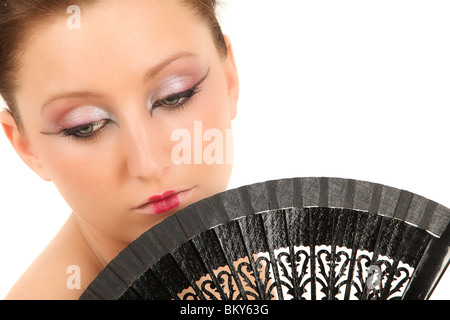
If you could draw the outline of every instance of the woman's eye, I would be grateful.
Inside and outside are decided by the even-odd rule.
[[[164,99],[160,102],[163,102],[161,103],[167,106],[174,106],[182,102],[187,98],[177,97],[170,97],[165,99]]]
[[[103,120],[99,121],[83,125],[68,129],[63,130],[62,134],[64,135],[62,136],[72,136],[74,137],[83,139],[84,138],[90,138],[107,125],[110,121],[111,120]]]
[[[201,85],[209,75],[209,69],[205,76],[197,83],[191,88],[185,91],[173,94],[162,99],[158,100],[154,102],[151,108],[153,110],[159,108],[165,108],[169,110],[179,110],[188,105],[191,101],[201,90]]]
[[[163,99],[157,101],[153,104],[152,109],[161,108],[159,107],[171,109],[180,108],[186,105],[190,100],[190,99],[198,93],[198,86],[194,86],[193,88],[186,91],[169,96]]]
[[[94,124],[91,124],[87,126],[86,127],[79,130],[78,132],[79,134],[84,136],[87,135],[91,134],[94,130],[95,128]]]

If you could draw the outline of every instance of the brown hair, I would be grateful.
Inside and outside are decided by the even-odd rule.
[[[25,49],[27,37],[30,31],[37,24],[52,17],[66,13],[67,8],[74,4],[83,7],[94,5],[103,0],[0,0],[0,93],[7,105],[16,122],[19,129],[23,128],[17,104],[14,97],[14,93],[17,87],[17,80],[15,75],[20,68],[21,54]],[[227,55],[227,48],[221,28],[216,15],[217,0],[180,0],[181,3],[194,11],[198,16],[206,21],[211,30],[216,46],[220,53]]]

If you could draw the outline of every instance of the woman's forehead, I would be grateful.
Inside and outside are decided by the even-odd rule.
[[[138,1],[136,6],[125,6],[119,1],[112,1],[80,11],[81,17],[80,29],[71,29],[66,27],[66,20],[70,15],[59,17],[53,21],[34,30],[35,36],[31,38],[22,60],[24,67],[19,74],[21,86],[17,93],[18,101],[21,96],[21,91],[28,96],[34,91],[33,97],[49,95],[82,84],[86,89],[104,81],[125,81],[129,75],[134,80],[138,77],[143,78],[142,73],[161,62],[177,54],[205,55],[216,50],[209,28],[184,6],[179,5],[177,1]]]

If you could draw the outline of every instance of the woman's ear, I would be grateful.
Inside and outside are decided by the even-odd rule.
[[[13,147],[17,153],[24,162],[29,167],[37,174],[46,181],[51,181],[49,176],[42,164],[39,158],[36,154],[31,144],[24,133],[21,133],[13,116],[8,110],[3,110],[5,111],[0,111],[0,122],[7,137]]]
[[[235,118],[237,114],[237,106],[239,95],[239,88],[240,90],[239,81],[237,67],[230,39],[228,36],[224,36],[225,41],[227,48],[226,69],[228,85],[228,94],[229,98],[230,110],[231,119]]]

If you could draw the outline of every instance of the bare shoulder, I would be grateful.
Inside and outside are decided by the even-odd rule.
[[[97,275],[101,270],[101,268],[86,244],[74,234],[70,227],[66,224],[58,234],[27,270],[7,295],[5,299],[20,300],[69,300],[78,299],[89,284]]]

